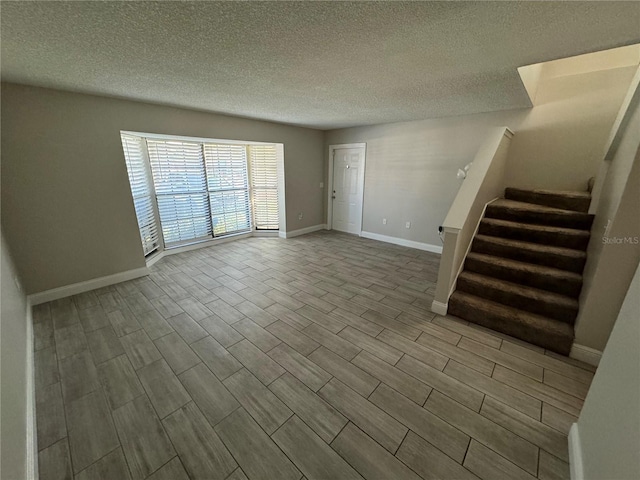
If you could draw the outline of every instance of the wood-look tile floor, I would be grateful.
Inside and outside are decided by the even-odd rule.
[[[34,307],[34,318],[39,464],[40,479],[149,479],[382,479],[568,479],[567,433],[580,411],[595,370],[591,367],[451,317],[439,317],[430,312],[439,259],[437,255],[332,232],[322,232],[293,239],[251,238],[166,257],[153,266],[149,276]]]

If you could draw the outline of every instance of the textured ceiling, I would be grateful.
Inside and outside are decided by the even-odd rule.
[[[209,2],[1,2],[2,80],[7,81],[140,100],[326,129],[331,128],[484,112],[531,106],[516,69],[520,66],[640,42],[640,2]]]

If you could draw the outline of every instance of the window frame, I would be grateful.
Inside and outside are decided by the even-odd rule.
[[[143,151],[146,173],[149,179],[155,220],[158,233],[159,245],[157,249],[147,254],[145,258],[153,263],[153,257],[160,258],[164,252],[178,253],[181,251],[205,247],[211,244],[231,240],[235,237],[257,235],[261,236],[268,235],[283,236],[286,228],[286,215],[284,197],[284,147],[283,143],[247,141],[227,139],[218,139],[203,137],[194,137],[170,135],[121,130],[119,134],[142,138],[144,147]],[[218,236],[214,234],[212,225],[212,235],[179,243],[174,243],[167,247],[163,233],[162,224],[158,208],[157,196],[149,154],[147,140],[158,141],[175,141],[199,143],[203,154],[203,165],[205,176],[208,181],[204,153],[205,144],[217,144],[240,145],[244,146],[245,152],[247,179],[247,193],[249,197],[250,226],[249,230],[235,232]],[[251,162],[249,149],[252,145],[265,146],[274,146],[276,153],[276,174],[278,181],[278,229],[257,229],[255,224],[253,190],[251,178]],[[209,203],[209,213],[211,217],[209,191],[207,187],[207,199]]]
[[[282,222],[282,218],[280,212],[281,207],[280,194],[281,187],[279,161],[279,156],[278,144],[246,144],[246,151],[248,171],[248,176],[249,186],[251,190],[250,200],[252,209],[252,213],[253,229],[258,232],[276,232],[280,231],[280,226]],[[256,216],[254,190],[260,190],[254,187],[253,178],[253,170],[254,166],[251,157],[252,146],[264,146],[272,146],[274,150],[276,162],[276,188],[278,215],[278,228],[259,228],[255,218]]]
[[[141,148],[141,154],[145,178],[149,193],[154,225],[157,237],[157,245],[148,252],[144,252],[144,243],[141,235],[141,242],[143,249],[144,257],[148,258],[160,251],[164,250],[164,239],[162,231],[156,198],[155,186],[152,175],[150,164],[150,160],[148,156],[148,149],[146,139],[136,135],[132,135],[126,132],[121,132],[120,136],[123,149],[123,154],[125,158],[125,165],[127,169],[127,176],[130,183],[129,170],[127,164],[128,160],[127,157],[128,153],[124,143],[124,137],[130,137],[135,138],[140,140]],[[136,198],[130,184],[130,189],[135,210],[135,204]],[[139,233],[141,233],[137,211],[135,211]]]

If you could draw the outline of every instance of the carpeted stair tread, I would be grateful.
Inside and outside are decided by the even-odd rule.
[[[470,252],[465,261],[464,269],[470,271],[519,284],[554,292],[574,297],[578,296],[582,287],[582,276],[577,273],[545,266],[537,265],[491,255]]]
[[[585,251],[561,247],[556,247],[547,245],[478,234],[473,240],[472,251],[526,262],[572,271],[578,273],[582,273],[586,259],[586,255]]]
[[[578,229],[589,230],[593,221],[593,216],[585,213],[528,203],[507,199],[498,199],[487,205],[485,216],[488,218],[495,218],[514,221],[518,222]]]
[[[589,241],[590,233],[588,230],[575,229],[552,226],[538,225],[484,217],[480,223],[478,233],[484,235],[511,239],[567,248],[586,250]]]
[[[558,208],[580,212],[587,213],[591,202],[591,195],[589,192],[577,191],[557,191],[538,189],[531,190],[512,188],[507,188],[505,191],[505,198],[518,201]]]
[[[572,324],[576,320],[578,309],[578,301],[573,298],[563,295],[494,278],[468,271],[463,271],[458,278],[456,290],[461,291],[505,305]]]
[[[573,341],[574,333],[573,326],[567,323],[531,313],[478,297],[462,291],[455,291],[449,300],[448,307],[448,313],[472,322],[517,338],[564,355],[568,355]]]

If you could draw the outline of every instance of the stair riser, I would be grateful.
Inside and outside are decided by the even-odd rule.
[[[575,211],[578,212],[587,213],[590,205],[591,199],[589,198],[570,198],[559,196],[522,191],[508,188],[505,191],[505,198],[507,199],[556,208]]]
[[[531,251],[506,245],[501,245],[489,242],[476,238],[473,242],[471,250],[474,252],[488,254],[534,264],[552,267],[577,273],[582,273],[586,259],[559,255],[542,252]]]
[[[586,250],[589,240],[588,236],[569,234],[561,234],[549,232],[535,231],[499,225],[492,225],[481,222],[479,228],[479,233],[483,235],[500,237],[510,239],[530,242],[553,246],[569,248],[581,250]]]
[[[505,319],[478,310],[458,301],[452,297],[449,302],[448,309],[448,314],[456,316],[466,320],[505,334],[510,335],[528,342],[564,355],[568,355],[570,351],[572,343],[572,339],[554,335],[547,335],[536,331],[532,331],[524,325],[518,323],[505,321]]]
[[[568,228],[583,230],[590,230],[593,220],[592,216],[577,213],[573,214],[555,213],[545,213],[532,211],[516,210],[500,206],[487,205],[485,217],[532,224]]]
[[[582,281],[573,280],[519,270],[498,264],[488,263],[470,258],[466,258],[464,269],[466,270],[507,281],[573,297],[577,298],[580,292],[582,285]]]
[[[514,292],[510,292],[488,286],[460,277],[457,282],[456,290],[467,292],[478,297],[490,300],[509,306],[558,320],[573,325],[578,313],[577,308],[573,308],[563,305],[540,301],[523,296]]]

